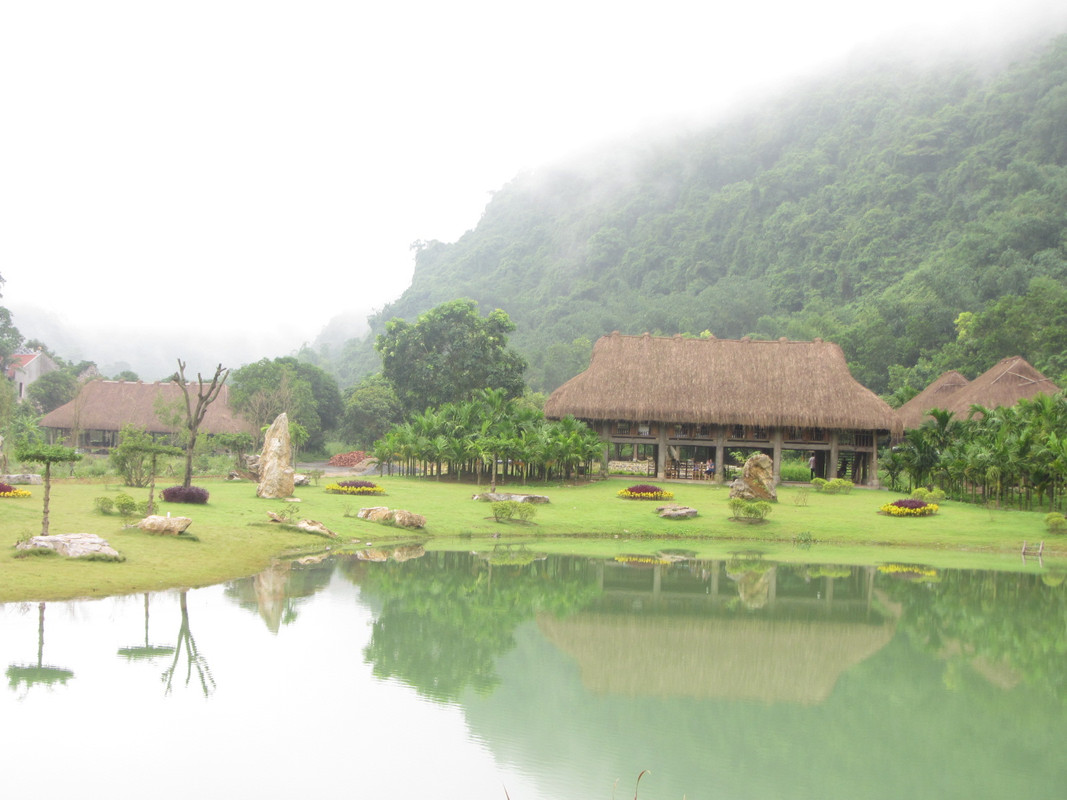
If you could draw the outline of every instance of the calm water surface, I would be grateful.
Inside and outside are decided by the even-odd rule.
[[[473,798],[553,800],[630,797],[641,770],[640,800],[732,798],[1062,797],[1067,777],[1067,592],[1063,573],[1038,564],[1019,574],[937,571],[918,565],[775,565],[751,555],[722,560],[540,558],[524,548],[443,555],[406,547],[380,562],[353,559],[279,565],[260,575],[205,589],[64,603],[0,605],[0,663],[7,681],[0,693],[0,759],[4,797],[215,798]]]

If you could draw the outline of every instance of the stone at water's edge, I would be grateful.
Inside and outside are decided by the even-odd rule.
[[[263,498],[287,498],[293,494],[295,482],[295,473],[291,461],[291,443],[287,413],[279,414],[266,433],[263,449],[259,461],[259,483],[257,489],[257,496]]]
[[[757,453],[748,458],[743,466],[742,476],[734,481],[730,486],[729,498],[739,498],[747,500],[763,500],[777,502],[776,487],[773,475],[773,460],[764,453]]]
[[[26,541],[17,543],[15,548],[21,550],[44,549],[51,549],[64,556],[75,558],[96,555],[102,555],[112,557],[120,557],[119,553],[105,540],[96,534],[84,533],[73,533],[69,534],[56,534],[44,536],[35,536]]]
[[[157,533],[168,535],[178,535],[184,532],[192,523],[192,519],[188,517],[167,517],[160,515],[150,515],[137,523],[136,527],[146,532]]]

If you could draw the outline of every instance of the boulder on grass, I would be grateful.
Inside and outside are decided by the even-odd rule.
[[[756,453],[748,458],[744,465],[741,477],[731,483],[729,497],[750,500],[763,500],[777,503],[776,485],[773,475],[773,463],[771,458],[763,453]]]
[[[96,534],[84,533],[72,533],[41,536],[35,536],[26,541],[18,542],[15,548],[21,550],[44,549],[53,550],[59,554],[67,557],[76,558],[98,555],[116,558],[120,558],[120,554],[105,540]]]
[[[371,507],[360,509],[356,517],[369,521],[390,524],[406,528],[421,528],[425,526],[426,521],[424,516],[400,509],[394,510],[384,507]]]
[[[144,531],[167,535],[178,535],[184,533],[192,522],[191,518],[182,516],[174,517],[167,517],[160,515],[151,515],[139,521],[135,526]]]
[[[473,495],[472,499],[480,501],[489,502],[514,501],[535,504],[546,504],[551,502],[547,496],[540,495],[488,492]]]
[[[662,518],[673,519],[683,519],[695,517],[699,514],[696,509],[690,507],[677,504],[667,504],[669,505],[658,506],[656,510],[657,514]]]

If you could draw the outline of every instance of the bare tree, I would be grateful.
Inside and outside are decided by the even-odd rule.
[[[200,426],[211,403],[217,399],[229,374],[229,369],[224,369],[220,362],[210,382],[206,382],[199,372],[197,376],[198,391],[195,406],[185,376],[185,362],[178,358],[179,371],[176,380],[183,393],[185,401],[186,459],[183,485],[186,489],[192,485],[192,465],[195,446]]]

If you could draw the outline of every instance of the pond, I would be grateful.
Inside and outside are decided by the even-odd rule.
[[[735,798],[1057,797],[1067,782],[1067,592],[1062,572],[1034,566],[1019,574],[936,570],[920,565],[845,566],[776,564],[746,553],[724,561],[693,561],[678,553],[605,559],[541,556],[520,546],[479,553],[429,552],[413,547],[356,558],[281,563],[259,575],[208,588],[86,601],[0,605],[0,665],[8,686],[0,695],[5,796],[38,798],[359,797],[573,800],[634,796],[644,800]]]

